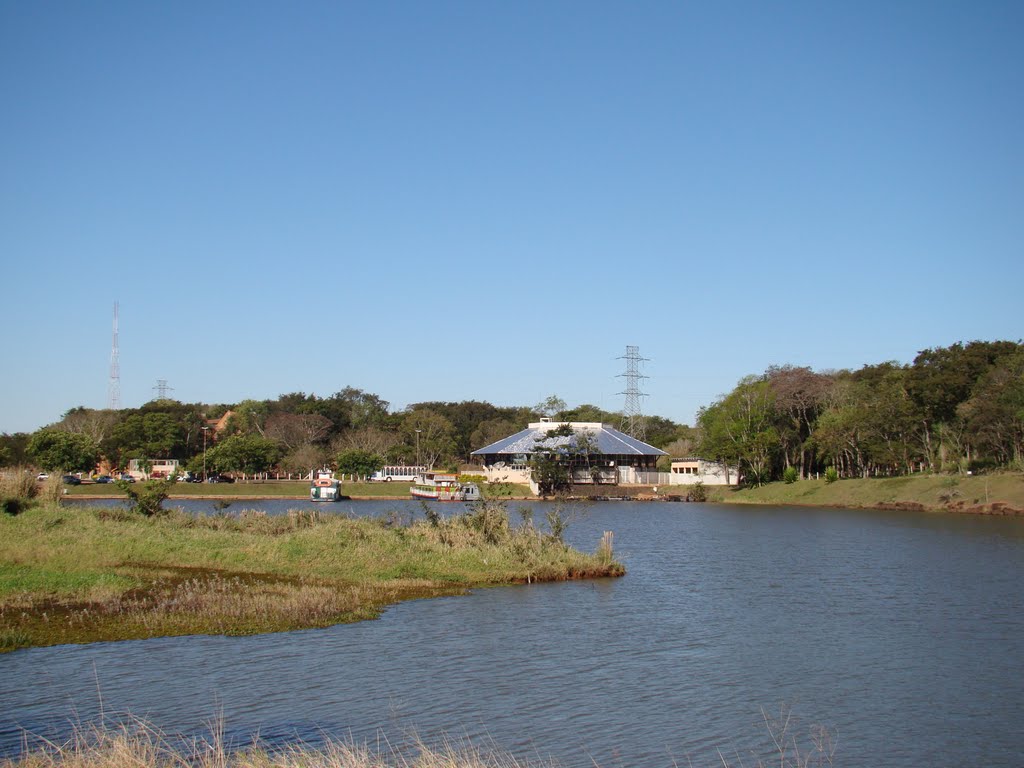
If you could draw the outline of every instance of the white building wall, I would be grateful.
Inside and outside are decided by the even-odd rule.
[[[699,482],[705,485],[737,485],[739,481],[738,468],[730,467],[727,474],[725,464],[699,459],[672,460],[668,481],[669,485],[692,485]]]
[[[504,482],[524,484],[529,483],[531,473],[529,468],[525,468],[506,466],[499,467],[491,466],[482,468],[483,473],[487,478],[487,482]]]

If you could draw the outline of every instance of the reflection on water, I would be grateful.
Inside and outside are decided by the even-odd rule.
[[[571,542],[592,551],[604,530],[614,530],[617,552],[630,572],[622,579],[477,590],[473,595],[411,602],[392,607],[377,621],[318,630],[242,638],[196,637],[26,650],[0,657],[0,752],[17,752],[23,730],[66,734],[69,719],[89,720],[103,707],[146,717],[165,730],[196,732],[221,711],[230,735],[244,743],[253,732],[272,741],[334,737],[400,742],[414,730],[429,742],[445,733],[487,740],[526,759],[551,755],[569,766],[656,766],[721,764],[716,749],[752,765],[771,748],[760,713],[788,703],[804,727],[820,722],[837,734],[840,764],[1019,766],[1024,745],[1019,719],[1024,707],[1024,604],[1019,586],[1024,564],[1024,520],[961,516],[653,503],[597,503],[568,530]],[[338,503],[326,509],[357,514],[416,513],[418,504],[391,501]],[[303,502],[245,502],[236,505],[280,513]]]

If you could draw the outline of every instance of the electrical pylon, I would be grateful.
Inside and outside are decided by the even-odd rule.
[[[627,360],[627,369],[625,373],[618,375],[626,378],[626,390],[618,393],[626,396],[620,427],[622,432],[636,439],[645,440],[645,427],[640,398],[648,396],[639,390],[639,381],[648,377],[640,373],[640,363],[648,360],[640,356],[639,346],[626,346],[626,356],[618,358]]]
[[[156,386],[152,388],[157,392],[157,400],[164,400],[168,399],[168,392],[173,390],[174,388],[169,386],[167,380],[162,379],[158,379]]]
[[[120,383],[119,360],[118,331],[118,325],[119,305],[115,300],[113,312],[113,324],[112,347],[110,362],[110,368],[108,386],[108,408],[112,410],[120,410]]]

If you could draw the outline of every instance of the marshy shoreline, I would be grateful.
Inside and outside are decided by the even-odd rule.
[[[558,508],[548,509],[545,528],[534,524],[531,512],[522,512],[522,522],[513,526],[504,503],[487,501],[452,519],[432,515],[420,522],[396,514],[380,519],[298,510],[277,517],[254,511],[206,516],[172,510],[149,518],[126,510],[41,504],[16,515],[0,515],[0,652],[25,647],[196,634],[242,635],[315,628],[374,618],[387,606],[403,600],[461,594],[478,587],[622,576],[626,570],[614,557],[610,532],[601,539],[593,555],[568,547],[562,540],[564,521]]]
[[[1017,472],[1001,472],[985,475],[959,475],[925,474],[872,478],[845,478],[829,484],[824,478],[799,480],[793,483],[775,482],[752,488],[704,486],[707,502],[747,505],[781,505],[832,508],[893,510],[923,512],[946,512],[977,515],[1024,515],[1024,474]],[[254,501],[274,499],[308,502],[305,486],[285,481],[245,481],[229,486],[187,486],[180,484],[173,486],[168,500]],[[689,488],[685,485],[669,486],[574,486],[572,495],[562,501],[622,500],[627,501],[686,501]],[[409,494],[396,493],[389,483],[355,483],[344,485],[344,501],[406,501]],[[67,489],[64,501],[108,499],[123,500],[124,494],[103,486],[86,484]],[[509,485],[503,488],[502,501],[558,503],[531,495],[527,486]]]

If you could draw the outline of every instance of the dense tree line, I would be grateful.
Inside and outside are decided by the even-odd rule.
[[[676,456],[699,456],[739,468],[745,482],[756,484],[786,476],[804,477],[833,468],[841,477],[892,475],[921,471],[966,472],[998,467],[1024,468],[1024,346],[1017,341],[974,342],[921,351],[910,365],[887,362],[850,370],[816,372],[806,367],[780,366],[741,380],[733,390],[699,412],[694,429],[657,416],[646,417],[646,441]],[[501,407],[478,401],[416,403],[398,412],[376,394],[348,387],[325,398],[296,391],[271,400],[246,400],[236,404],[187,404],[172,400],[154,400],[137,409],[107,410],[72,408],[58,421],[32,434],[0,435],[0,466],[36,465],[42,468],[87,471],[102,460],[112,468],[125,468],[131,459],[177,459],[191,471],[211,471],[304,473],[325,465],[360,475],[383,463],[448,467],[467,461],[472,451],[519,431],[543,415],[558,421],[619,423],[621,416],[586,403],[572,408],[555,395],[534,406]],[[211,425],[224,416],[227,424],[218,432]]]
[[[921,351],[909,366],[890,362],[868,365],[856,371],[815,372],[808,368],[787,366],[769,368],[763,375],[743,378],[732,391],[698,413],[696,449],[704,457],[717,459],[739,467],[746,483],[758,484],[784,476],[791,467],[800,478],[833,466],[840,477],[908,474],[915,471],[962,472],[1001,467],[1024,468],[1024,346],[1017,341],[974,342]]]
[[[453,466],[469,460],[471,452],[525,428],[528,423],[546,415],[561,421],[599,421],[618,425],[621,416],[586,403],[571,409],[554,395],[536,406],[501,407],[478,401],[417,403],[395,413],[378,395],[348,387],[325,398],[300,392],[284,394],[273,400],[245,400],[236,404],[187,404],[172,400],[154,400],[137,409],[109,410],[72,408],[58,421],[32,434],[0,435],[0,465],[34,465],[47,469],[90,471],[101,459],[111,468],[126,468],[130,460],[176,459],[191,471],[259,473],[273,468],[285,473],[306,473],[316,467],[329,466],[347,473],[366,475],[383,464]],[[687,430],[666,418],[648,417],[650,443],[666,445]],[[226,416],[226,422],[216,430],[212,424]]]

